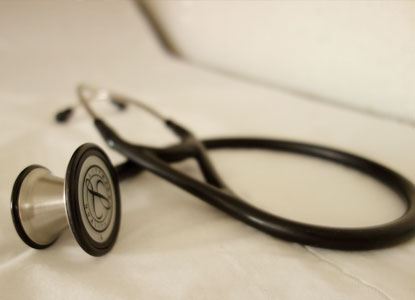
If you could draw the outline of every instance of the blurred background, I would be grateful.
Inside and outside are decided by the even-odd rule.
[[[257,83],[269,85],[295,93],[306,95],[308,99],[321,101],[399,121],[411,125],[415,125],[415,3],[410,1],[186,1],[143,0],[134,2],[129,11],[118,8],[128,4],[111,5],[111,1],[104,1],[95,9],[80,9],[92,5],[93,1],[57,1],[40,1],[2,1],[2,11],[0,35],[1,66],[0,85],[3,91],[13,89],[17,85],[42,89],[42,80],[52,73],[50,80],[62,82],[75,69],[87,75],[90,68],[104,69],[114,77],[120,72],[128,73],[142,52],[149,49],[150,37],[137,43],[138,35],[145,35],[132,19],[139,9],[150,20],[153,33],[157,35],[164,50],[183,60]],[[69,21],[71,8],[66,15],[57,11],[69,6],[79,10],[80,15]],[[106,25],[98,26],[100,18],[108,18]],[[42,68],[44,76],[32,76]],[[64,61],[53,61],[60,55],[66,57]],[[108,68],[109,59],[118,61]],[[65,71],[61,71],[60,65],[65,65]],[[103,39],[104,30],[108,40]],[[93,58],[88,57],[88,53],[93,53]]]
[[[271,85],[291,91],[304,94],[313,99],[390,118],[415,125],[415,3],[411,1],[165,1],[142,1],[142,5],[151,17],[159,35],[163,40],[167,48],[174,54],[203,66],[226,72],[250,80]]]

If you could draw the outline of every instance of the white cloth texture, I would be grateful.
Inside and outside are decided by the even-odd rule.
[[[0,96],[2,107],[0,111],[0,299],[411,299],[415,299],[415,239],[387,249],[352,252],[321,249],[288,242],[271,237],[240,222],[147,172],[121,183],[122,218],[119,236],[114,248],[104,257],[91,257],[82,250],[67,229],[53,246],[44,250],[31,249],[22,242],[15,231],[10,214],[10,195],[15,178],[24,167],[34,163],[43,165],[62,178],[73,151],[82,143],[93,142],[103,147],[115,165],[124,159],[106,147],[84,110],[77,109],[71,121],[64,125],[55,123],[53,114],[76,101],[75,86],[84,81],[143,100],[194,131],[201,138],[221,136],[250,136],[289,139],[317,143],[353,152],[383,163],[415,182],[414,129],[406,125],[312,101],[305,98],[196,67],[166,53],[160,46],[144,16],[134,3],[127,1],[34,2],[0,1]],[[294,155],[256,151],[219,151],[212,154],[212,159],[226,182],[242,197],[279,215],[308,222],[336,226],[364,226],[392,220],[403,212],[404,206],[391,191],[366,176],[337,165]],[[99,104],[96,109],[129,140],[157,146],[167,145],[177,140],[163,126],[141,111],[132,108],[118,113],[113,107]],[[187,161],[175,167],[201,179],[194,162]]]

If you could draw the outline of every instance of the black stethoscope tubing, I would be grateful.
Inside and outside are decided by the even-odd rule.
[[[116,167],[121,180],[136,174],[143,169],[147,170],[163,178],[232,216],[270,235],[289,241],[325,248],[347,250],[365,250],[391,246],[413,237],[415,230],[415,187],[410,181],[397,173],[377,163],[353,154],[322,146],[284,140],[253,138],[231,138],[213,139],[198,141],[190,131],[170,120],[166,120],[165,124],[181,138],[181,143],[165,148],[156,148],[130,144],[121,138],[101,119],[95,117],[95,124],[109,146],[126,156],[129,161]],[[375,178],[396,192],[407,203],[407,208],[403,215],[396,220],[380,225],[358,228],[344,228],[328,227],[303,223],[280,217],[255,207],[237,196],[227,187],[214,168],[207,154],[207,150],[236,148],[251,149],[261,149],[275,151],[283,151],[316,157],[338,163],[357,170]],[[193,158],[197,160],[207,183],[201,182],[172,168],[169,163],[181,161],[188,158]]]

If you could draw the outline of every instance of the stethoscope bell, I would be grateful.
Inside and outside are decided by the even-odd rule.
[[[70,227],[75,238],[81,247],[89,254],[95,256],[101,256],[108,252],[115,243],[119,229],[120,221],[120,199],[118,181],[115,170],[105,153],[98,146],[91,144],[84,144],[77,149],[71,159],[67,168],[65,179],[54,176],[48,169],[38,165],[29,166],[20,173],[14,184],[11,201],[11,209],[14,225],[21,239],[28,245],[37,249],[47,248],[55,242],[64,229]]]

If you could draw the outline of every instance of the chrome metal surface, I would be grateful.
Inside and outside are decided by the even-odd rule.
[[[83,163],[79,173],[79,180],[77,184],[78,188],[78,204],[83,225],[91,238],[97,242],[101,243],[107,241],[113,231],[116,217],[115,192],[113,183],[108,169],[104,162],[99,158],[95,156],[89,156]]]
[[[160,120],[165,121],[168,119],[155,109],[147,104],[141,101],[115,93],[109,91],[105,89],[95,87],[85,84],[80,84],[77,88],[77,92],[81,103],[85,108],[91,117],[95,119],[99,117],[91,107],[89,103],[94,100],[101,99],[113,100],[119,103],[127,105],[131,104],[136,106],[141,109],[147,112]]]
[[[111,99],[124,104],[131,104],[136,106],[149,113],[155,117],[163,121],[167,120],[168,119],[159,112],[153,108],[143,102],[139,101],[140,100],[130,98],[119,94],[114,93],[110,92],[109,95],[110,99]]]
[[[77,91],[79,99],[81,103],[85,108],[89,114],[92,118],[96,119],[99,117],[98,116],[94,111],[89,104],[90,101],[94,100],[97,96],[97,90],[83,84],[81,84],[77,87]],[[91,91],[96,92],[92,94],[91,95]]]
[[[68,227],[66,216],[65,201],[63,195],[64,191],[63,187],[64,183],[63,179],[57,177],[51,174],[50,170],[40,167],[33,170],[25,177],[20,188],[18,201],[20,221],[25,232],[29,238],[39,245],[46,245],[56,240],[62,231]]]

